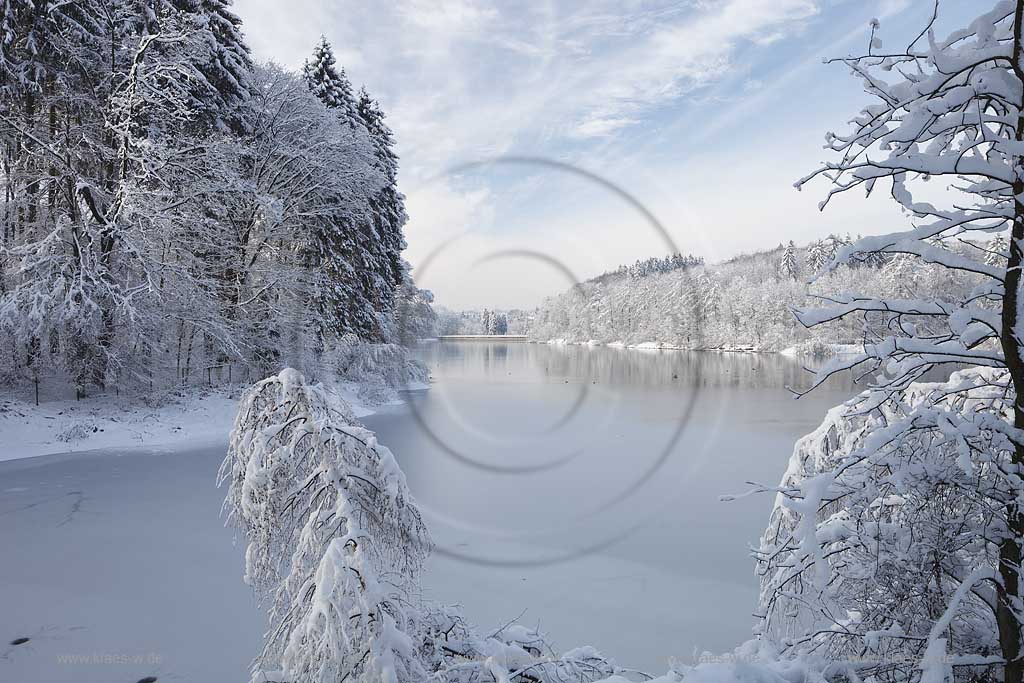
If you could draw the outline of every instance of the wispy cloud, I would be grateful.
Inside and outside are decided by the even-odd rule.
[[[411,1],[395,4],[345,4],[343,9],[324,10],[326,3],[304,2],[289,10],[290,22],[276,18],[272,3],[243,0],[238,5],[260,50],[291,53],[302,32],[325,33],[345,58],[349,73],[382,98],[396,128],[409,172],[427,177],[445,165],[521,146],[530,149],[552,140],[611,136],[641,122],[647,113],[709,84],[734,70],[733,54],[746,43],[766,43],[799,31],[803,22],[819,10],[813,0],[729,0],[725,2],[644,4],[607,2],[558,9],[545,2],[497,4],[480,0]],[[269,19],[276,47],[263,37]],[[301,56],[285,56],[285,62],[301,62]]]
[[[638,123],[640,120],[633,118],[591,116],[577,125],[571,132],[571,135],[578,138],[601,137],[607,136],[625,127]]]

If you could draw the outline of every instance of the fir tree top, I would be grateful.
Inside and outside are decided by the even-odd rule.
[[[340,117],[354,126],[360,122],[351,85],[343,68],[337,66],[332,47],[325,37],[321,36],[320,40],[314,49],[312,57],[304,63],[303,74],[308,85],[317,98],[328,108],[341,110]]]

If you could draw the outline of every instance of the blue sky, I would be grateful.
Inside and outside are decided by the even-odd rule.
[[[857,53],[867,45],[869,20],[879,18],[884,45],[904,45],[918,33],[934,8],[931,0],[693,0],[678,2],[492,2],[484,0],[416,0],[393,3],[315,0],[235,0],[256,57],[298,68],[323,32],[355,84],[363,84],[382,102],[397,137],[402,164],[400,183],[408,201],[407,254],[419,284],[435,291],[438,303],[458,308],[532,306],[569,285],[565,271],[584,279],[619,264],[677,249],[715,261],[791,239],[801,243],[835,232],[880,233],[906,225],[906,219],[883,198],[842,197],[821,214],[816,207],[826,188],[821,183],[796,193],[791,184],[827,157],[821,146],[826,130],[840,130],[868,99],[842,65],[823,65],[822,58]],[[549,165],[502,162],[510,156],[550,159],[593,172],[636,198],[667,228],[669,242],[622,198],[604,187]],[[979,5],[975,0],[942,0],[939,33],[964,24]]]

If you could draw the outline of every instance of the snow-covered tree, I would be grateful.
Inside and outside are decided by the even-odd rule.
[[[397,157],[393,150],[393,134],[384,122],[384,114],[378,104],[363,89],[357,101],[343,68],[337,66],[333,51],[326,38],[322,37],[304,68],[304,76],[308,86],[317,99],[346,126],[354,149],[360,150],[360,164],[366,164],[375,172],[368,196],[353,205],[358,210],[318,224],[316,228],[320,265],[327,273],[324,292],[330,311],[349,311],[348,318],[339,321],[343,331],[355,331],[369,338],[382,340],[385,315],[393,306],[395,289],[403,283],[401,251],[406,247],[402,229],[406,220],[403,195],[397,190]]]
[[[897,401],[880,402],[868,391],[859,400],[878,405],[870,410],[833,409],[820,427],[797,443],[758,554],[762,583],[762,635],[785,644],[787,654],[816,655],[837,662],[848,662],[859,677],[893,681],[914,681],[924,667],[937,666],[940,674],[954,664],[957,680],[995,680],[992,664],[1002,663],[995,617],[997,597],[994,587],[1000,548],[987,536],[1001,527],[992,492],[1005,489],[1003,468],[1012,445],[1002,430],[991,426],[1011,413],[998,373],[989,368],[956,372],[949,382],[912,384]]]
[[[0,364],[2,379],[17,382],[43,370],[80,388],[188,382],[194,367],[238,363],[261,374],[292,364],[316,374],[326,348],[348,333],[382,342],[397,289],[402,286],[403,211],[397,186],[393,140],[377,103],[366,104],[374,129],[368,130],[342,72],[335,70],[328,48],[306,74],[310,78],[336,76],[350,107],[346,116],[311,93],[307,78],[272,66],[254,67],[228,0],[178,0],[53,3],[15,0],[0,4],[0,196],[0,338],[9,352]],[[377,230],[382,195],[389,199],[387,230]]]
[[[828,245],[825,241],[819,240],[811,243],[807,249],[807,266],[811,273],[818,273],[829,263],[830,255]]]
[[[38,352],[51,354],[51,365],[66,371],[77,385],[106,385],[131,373],[136,357],[148,355],[159,337],[163,318],[179,313],[171,298],[181,287],[202,288],[211,286],[194,250],[178,259],[160,250],[171,232],[202,224],[195,196],[184,199],[170,190],[194,173],[202,174],[193,129],[196,119],[195,88],[206,81],[201,68],[212,56],[202,13],[169,7],[150,21],[129,1],[103,4],[58,5],[24,4],[7,19],[27,32],[5,45],[6,70],[0,112],[0,132],[6,152],[4,213],[11,218],[3,243],[8,266],[0,306],[0,319],[18,349],[29,349],[25,363],[32,365]],[[190,307],[198,318],[209,313],[204,307]],[[42,51],[20,38],[46,43]]]
[[[242,106],[252,95],[251,75],[253,64],[249,48],[244,40],[240,19],[231,10],[232,0],[178,0],[177,5],[191,7],[191,11],[201,18],[202,31],[200,35],[206,46],[206,58],[197,65],[203,78],[198,81],[193,98],[194,108],[199,118],[210,123],[218,130],[237,129],[241,123],[240,115]]]
[[[352,86],[343,68],[338,66],[331,46],[326,37],[322,36],[315,47],[312,57],[303,65],[303,74],[310,89],[319,100],[328,108],[334,110],[337,116],[353,128],[362,126],[357,107],[357,103]]]
[[[986,264],[995,267],[1000,267],[1005,268],[1006,263],[1009,256],[1009,241],[1004,235],[1000,235],[993,238],[989,243],[986,249],[988,253],[985,258]]]
[[[865,238],[838,250],[830,269],[871,253],[909,257],[972,284],[966,294],[955,288],[929,298],[880,297],[869,293],[833,295],[825,308],[801,310],[797,318],[809,327],[849,318],[866,320],[863,353],[825,365],[816,381],[850,368],[871,378],[873,388],[829,418],[824,431],[797,449],[816,462],[790,473],[780,486],[774,527],[761,550],[765,633],[783,636],[791,653],[825,649],[840,655],[882,656],[883,663],[867,672],[889,680],[1022,680],[1020,549],[1024,538],[1020,469],[1024,461],[1024,364],[1019,333],[1020,270],[1024,246],[1022,23],[1024,2],[999,2],[964,28],[939,39],[930,22],[904,52],[880,49],[874,22],[868,53],[841,60],[861,81],[873,100],[854,120],[849,133],[827,135],[827,146],[839,156],[798,184],[823,175],[833,184],[828,197],[853,189],[872,191],[880,181],[915,222],[909,230]],[[986,262],[986,235],[1011,232],[1007,264],[998,267]],[[925,180],[950,183],[945,207],[914,199]],[[967,365],[979,367],[942,385],[921,384],[927,373]]]
[[[783,250],[780,266],[780,272],[783,277],[789,278],[794,280],[798,279],[799,270],[798,266],[796,248],[794,243],[791,239]]]
[[[254,665],[258,671],[279,671],[283,680],[326,682],[344,680],[384,682],[423,681],[426,675],[415,653],[416,614],[409,610],[410,595],[432,543],[391,452],[377,443],[372,433],[356,425],[347,406],[290,369],[256,384],[243,396],[220,478],[228,487],[225,507],[230,520],[248,539],[245,580],[268,602],[271,621],[263,652]]]
[[[409,273],[411,269],[406,265],[403,281],[396,294],[395,305],[391,314],[391,323],[389,327],[388,337],[394,342],[406,345],[414,344],[417,340],[431,337],[438,333],[436,330],[438,317],[431,305],[434,297],[431,291],[417,288]]]
[[[398,157],[394,150],[394,135],[385,122],[385,115],[378,102],[371,97],[365,88],[360,88],[357,110],[368,132],[376,161],[375,166],[384,178],[384,185],[371,200],[371,208],[373,215],[373,238],[374,267],[379,275],[381,292],[378,296],[381,308],[386,310],[391,304],[390,293],[392,288],[402,283],[404,266],[401,254],[406,246],[403,229],[407,219],[404,202],[404,195],[398,190]]]

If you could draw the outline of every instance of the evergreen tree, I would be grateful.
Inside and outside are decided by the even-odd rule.
[[[1009,253],[1009,241],[1005,235],[999,235],[991,240],[986,248],[987,252],[985,259],[985,264],[994,267],[1005,268]]]
[[[315,263],[310,264],[319,272],[318,297],[328,334],[355,333],[363,338],[378,340],[384,337],[383,318],[377,314],[388,310],[386,303],[393,294],[390,287],[384,287],[378,255],[380,241],[374,229],[370,204],[372,192],[356,204],[346,197],[337,198],[341,205],[348,204],[348,209],[334,212],[314,225],[313,251]],[[359,163],[372,169],[375,157],[366,129],[358,115],[351,85],[342,68],[337,66],[332,47],[322,35],[311,56],[304,65],[303,76],[310,91],[347,129],[349,143],[354,149]],[[383,181],[377,178],[374,185],[382,185]]]
[[[241,125],[240,106],[251,97],[253,65],[249,48],[244,39],[241,28],[241,20],[230,9],[233,0],[175,0],[176,5],[197,17],[196,25],[202,29],[202,38],[208,50],[197,67],[205,79],[196,86],[195,99],[196,111],[205,122],[218,129],[237,128]]]
[[[335,312],[345,311],[338,323],[340,327],[374,340],[386,337],[384,314],[393,308],[396,290],[403,282],[403,265],[401,253],[405,246],[402,228],[405,222],[404,198],[397,189],[397,157],[393,151],[393,138],[378,104],[363,90],[357,103],[343,68],[337,66],[333,51],[326,38],[322,37],[304,68],[304,77],[310,89],[323,104],[348,126],[352,134],[352,143],[360,152],[360,159],[376,172],[378,187],[357,210],[323,229],[320,236],[320,256],[327,274],[326,291],[346,292],[329,305]]]
[[[825,240],[820,240],[809,243],[807,250],[807,267],[813,274],[817,274],[827,266],[831,259],[831,251],[830,246]]]
[[[392,132],[385,122],[385,115],[378,102],[371,97],[365,88],[361,88],[357,107],[361,120],[369,134],[376,161],[375,166],[384,177],[384,187],[370,200],[377,242],[374,249],[377,263],[386,287],[382,303],[386,309],[391,303],[390,292],[403,282],[403,261],[401,255],[406,246],[403,230],[407,217],[404,204],[404,196],[399,190],[397,184],[398,158],[394,150],[394,138]]]
[[[783,277],[795,280],[798,279],[798,268],[796,252],[796,248],[794,243],[791,239],[784,249],[782,259],[780,265],[780,271]]]
[[[303,74],[309,87],[319,100],[329,109],[336,110],[340,118],[354,128],[362,126],[356,107],[356,102],[351,84],[347,77],[343,68],[337,67],[333,49],[325,37],[321,36],[320,40],[315,47],[312,57],[304,63]]]

